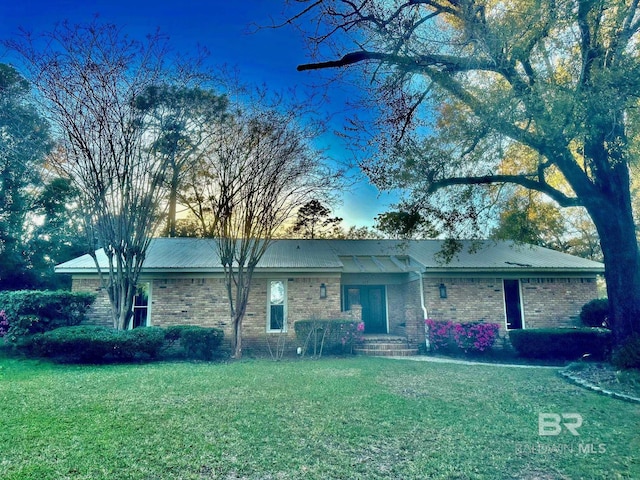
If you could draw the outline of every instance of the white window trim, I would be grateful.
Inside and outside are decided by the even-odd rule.
[[[140,281],[139,284],[146,284],[148,287],[148,294],[147,315],[144,327],[148,327],[151,326],[152,294],[152,281]],[[127,328],[129,330],[133,329],[134,314],[131,318],[129,321]],[[132,305],[132,312],[135,313],[135,309],[136,309],[135,305]]]
[[[273,278],[267,280],[266,317],[266,333],[286,333],[288,330],[288,282],[286,278]],[[282,281],[284,289],[283,329],[271,329],[271,284],[276,281]]]

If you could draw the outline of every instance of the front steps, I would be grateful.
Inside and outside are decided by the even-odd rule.
[[[418,349],[409,347],[406,337],[400,336],[380,334],[382,335],[365,335],[363,343],[353,350],[359,355],[372,356],[412,356],[418,354]]]

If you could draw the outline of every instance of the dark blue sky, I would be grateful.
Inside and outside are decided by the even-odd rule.
[[[158,29],[169,37],[172,48],[179,52],[186,52],[201,44],[211,52],[210,61],[213,66],[227,65],[238,69],[243,82],[258,85],[266,84],[270,90],[280,92],[292,88],[302,91],[320,78],[317,72],[296,72],[296,66],[307,61],[303,38],[292,28],[270,29],[266,28],[256,29],[256,25],[271,25],[273,19],[280,20],[284,2],[277,0],[155,0],[5,0],[0,2],[0,38],[4,39],[16,34],[20,26],[35,33],[51,30],[56,22],[66,20],[75,23],[89,22],[97,13],[102,21],[115,23],[132,37],[139,38]],[[371,225],[376,214],[387,210],[390,196],[378,198],[376,189],[362,181],[342,195],[342,205],[335,207],[335,213],[343,217],[347,225]],[[334,131],[342,129],[339,121],[345,97],[350,92],[334,91],[325,109],[339,120],[333,126]],[[342,145],[342,140],[332,135],[322,140],[334,157],[348,155]],[[6,52],[0,50],[0,61],[10,61]]]

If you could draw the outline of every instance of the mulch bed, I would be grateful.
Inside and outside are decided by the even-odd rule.
[[[640,383],[626,381],[625,375],[622,372],[611,365],[598,363],[586,363],[568,367],[562,372],[563,376],[567,377],[574,382],[603,393],[633,401],[635,398],[640,404]]]

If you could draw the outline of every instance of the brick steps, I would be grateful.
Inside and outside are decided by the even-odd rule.
[[[405,337],[389,335],[365,335],[363,343],[359,347],[354,349],[355,353],[359,355],[370,356],[410,356],[418,354],[418,348],[410,348]]]

